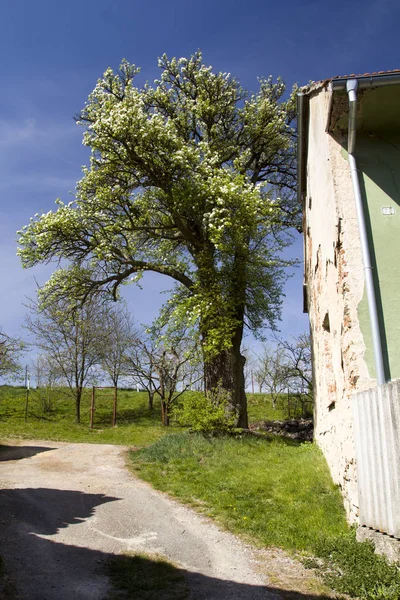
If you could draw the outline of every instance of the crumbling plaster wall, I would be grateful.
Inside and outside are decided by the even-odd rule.
[[[355,462],[355,451],[352,426],[352,395],[376,384],[370,377],[364,357],[365,347],[358,320],[357,308],[363,296],[364,278],[356,211],[349,167],[339,140],[325,132],[329,106],[329,91],[323,89],[310,97],[310,106],[305,223],[305,275],[308,292],[308,305],[312,337],[315,384],[315,439],[326,457],[333,479],[341,488],[348,517],[351,522],[356,521],[358,513],[358,499]]]

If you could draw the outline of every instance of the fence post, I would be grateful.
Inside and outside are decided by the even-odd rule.
[[[28,416],[29,393],[30,391],[30,375],[28,371],[28,367],[26,364],[25,375],[25,382],[26,392],[25,411],[25,423],[27,422]]]
[[[116,425],[117,419],[117,386],[115,386],[114,389],[114,394],[113,413],[113,427],[117,426]]]
[[[90,416],[90,429],[93,429],[94,424],[94,420],[95,402],[95,386],[93,386],[92,389],[91,403]]]

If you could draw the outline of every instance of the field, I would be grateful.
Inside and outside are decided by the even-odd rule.
[[[93,429],[89,429],[90,413],[91,389],[85,389],[81,409],[81,424],[75,422],[74,402],[65,389],[54,390],[50,398],[37,389],[30,390],[27,417],[25,421],[26,401],[26,391],[23,387],[0,386],[0,438],[15,437],[30,439],[46,439],[51,440],[130,445],[141,447],[151,444],[164,435],[182,430],[172,418],[171,426],[167,428],[161,425],[160,404],[155,397],[153,412],[148,409],[147,393],[124,390],[118,390],[117,427],[112,428],[113,389],[96,391],[96,409]],[[278,401],[275,410],[268,395],[264,394],[248,394],[250,423],[273,419],[284,419],[288,417],[286,396]]]
[[[91,390],[85,390],[82,401],[80,425],[75,422],[75,412],[74,400],[62,389],[55,392],[47,403],[35,388],[29,392],[28,418],[25,422],[26,392],[24,388],[0,386],[0,438],[12,437],[17,438],[98,443],[109,443],[141,447],[152,443],[167,433],[177,432],[177,428],[173,423],[168,431],[161,425],[160,408],[159,403],[155,402],[153,411],[149,410],[147,400],[147,393],[119,390],[118,397],[117,426],[113,429],[112,424],[113,390],[99,390],[96,394],[96,409],[93,429],[89,429]]]

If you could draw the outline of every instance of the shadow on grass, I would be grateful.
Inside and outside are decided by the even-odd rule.
[[[40,453],[55,450],[55,448],[48,447],[32,446],[16,446],[0,445],[0,461],[9,461],[20,460],[32,457]]]
[[[328,600],[327,596],[311,594],[305,594],[264,585],[254,585],[228,580],[224,580],[179,568],[159,556],[150,556],[133,555],[121,555],[111,558],[108,563],[108,571],[115,587],[114,594],[109,597],[116,600],[129,598],[139,598],[143,600],[185,600],[198,598],[210,600],[276,600],[280,599],[289,600]]]
[[[7,577],[15,586],[18,597],[24,600],[69,600],[73,598],[84,600],[124,600],[185,600],[189,598],[205,598],[209,600],[269,600],[273,599],[300,600],[323,600],[326,596],[305,594],[283,590],[264,585],[253,585],[226,580],[179,568],[156,555],[115,555],[120,550],[110,541],[105,547],[113,551],[102,551],[86,548],[90,527],[78,527],[86,520],[93,516],[97,507],[105,503],[117,502],[120,498],[97,494],[89,494],[78,491],[41,488],[27,489],[0,490],[0,513],[2,517],[2,535],[0,539],[0,553],[4,561],[4,570],[0,577],[0,599],[1,595],[1,577]],[[61,529],[78,525],[76,529],[69,531],[68,544],[44,537],[56,534]],[[99,543],[96,534],[91,534],[90,543]],[[115,505],[115,515],[119,506]]]

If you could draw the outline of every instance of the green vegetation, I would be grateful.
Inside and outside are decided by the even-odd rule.
[[[109,574],[117,591],[111,593],[108,600],[125,600],[129,598],[139,598],[143,600],[186,600],[189,596],[188,589],[185,583],[183,573],[175,566],[161,557],[142,554],[125,554],[114,557],[109,564]]]
[[[85,390],[82,402],[82,422],[76,425],[74,399],[66,397],[65,390],[58,390],[43,399],[38,390],[31,390],[28,419],[25,424],[25,389],[2,385],[0,389],[0,439],[16,438],[124,444],[141,448],[130,453],[131,467],[144,480],[207,513],[229,529],[262,546],[277,546],[293,552],[300,551],[307,565],[319,570],[327,584],[339,592],[367,600],[394,600],[400,597],[400,574],[397,567],[388,565],[384,559],[374,554],[371,543],[356,543],[354,531],[348,531],[339,491],[332,483],[323,456],[315,445],[267,435],[263,439],[244,434],[204,436],[185,432],[174,423],[169,427],[162,427],[160,403],[155,396],[154,411],[149,410],[147,394],[124,390],[119,391],[117,428],[111,428],[113,390],[97,391],[95,425],[92,431],[89,427],[90,390]],[[186,592],[180,571],[157,558],[134,556],[120,556],[109,565],[114,584],[122,593],[109,599],[118,600],[124,593],[141,594],[140,598],[175,598],[185,600]],[[251,422],[288,418],[286,396],[278,397],[275,410],[267,394],[249,394],[249,413]]]
[[[358,543],[355,538],[355,532],[352,531],[334,539],[319,539],[316,544],[314,550],[318,559],[309,559],[304,561],[306,565],[320,571],[326,583],[340,593],[345,593],[363,600],[398,600],[400,596],[400,571],[397,566],[388,564],[385,558],[375,554],[373,544],[369,542]]]
[[[137,283],[148,270],[174,279],[175,287],[165,306],[161,320],[167,325],[165,335],[174,334],[182,327],[189,328],[202,350],[207,391],[214,389],[219,383],[231,394],[238,426],[246,428],[248,423],[243,369],[245,364],[241,349],[245,325],[254,333],[274,324],[280,317],[283,285],[293,261],[284,257],[282,251],[291,241],[293,228],[301,229],[301,208],[296,198],[296,87],[288,95],[281,79],[260,78],[257,93],[247,91],[228,73],[216,72],[204,63],[200,50],[189,58],[168,58],[165,54],[157,61],[161,71],[158,79],[143,86],[136,81],[140,68],[123,60],[118,71],[108,68],[95,86],[78,118],[78,123],[85,127],[82,143],[91,149],[90,167],[83,167],[83,178],[77,183],[75,200],[66,204],[57,199],[57,210],[35,215],[20,231],[18,254],[24,267],[53,262],[58,267],[39,295],[42,305],[58,305],[60,298],[75,303],[100,294],[116,299],[121,285]]]
[[[339,490],[332,483],[324,458],[317,447],[309,443],[303,444],[277,437],[255,438],[247,435],[211,437],[207,438],[197,434],[181,433],[161,439],[151,446],[140,451],[130,453],[132,467],[139,476],[153,485],[200,509],[231,530],[263,546],[276,546],[305,555],[306,566],[317,568],[327,584],[338,592],[363,599],[378,600],[394,600],[400,598],[400,572],[397,567],[388,565],[385,559],[374,554],[372,544],[356,542],[354,531],[348,530]]]
[[[54,390],[45,403],[37,390],[31,390],[29,398],[29,409],[27,422],[25,422],[25,408],[26,392],[24,388],[0,386],[0,439],[15,438],[81,442],[107,443],[136,446],[144,446],[152,443],[165,434],[176,432],[178,428],[173,424],[167,428],[161,425],[160,403],[155,399],[153,412],[148,409],[147,393],[119,390],[118,397],[117,427],[112,428],[112,423],[113,389],[96,391],[96,411],[93,431],[89,427],[91,390],[85,388],[82,400],[82,415],[80,424],[75,423],[75,403],[73,398],[68,397],[64,389]]]
[[[118,400],[117,428],[112,428],[113,389],[96,390],[96,410],[93,430],[89,429],[91,389],[87,388],[83,390],[81,423],[75,423],[75,400],[62,388],[50,390],[30,390],[27,421],[25,421],[26,390],[22,387],[0,386],[0,438],[14,438],[121,444],[140,447],[149,445],[164,435],[183,430],[172,416],[170,427],[163,427],[161,423],[161,408],[158,396],[154,396],[154,410],[148,410],[148,393],[123,390],[118,391]],[[278,401],[276,410],[272,408],[270,397],[265,394],[249,394],[249,412],[251,421],[260,421],[264,419],[280,419],[287,418],[286,405]],[[198,393],[187,392],[188,397]]]
[[[348,531],[339,491],[332,483],[324,460],[319,450],[313,444],[300,444],[280,438],[261,439],[250,436],[205,438],[200,435],[178,434],[160,440],[148,448],[130,455],[133,467],[140,476],[154,486],[202,509],[235,532],[247,534],[264,546],[277,546],[291,550],[311,550],[322,530],[329,538]]]
[[[182,398],[180,405],[175,409],[174,413],[179,424],[190,427],[191,431],[206,433],[227,431],[234,426],[235,416],[228,410],[229,402],[226,390],[219,388],[207,397],[203,394],[199,392],[187,392]]]
[[[269,394],[258,393],[252,394],[247,394],[248,402],[248,407],[249,423],[256,423],[267,420],[284,420],[290,418],[300,418],[302,415],[302,408],[301,403],[297,401],[296,397],[290,396],[283,394],[278,395],[275,402],[275,409],[274,407]]]

